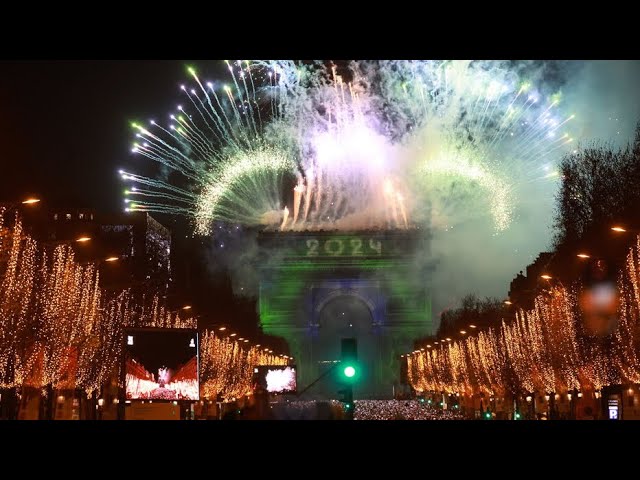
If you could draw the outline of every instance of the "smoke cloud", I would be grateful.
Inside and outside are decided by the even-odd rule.
[[[231,272],[235,294],[256,296],[260,266],[278,263],[283,258],[258,248],[256,231],[260,229],[291,231],[311,230],[418,229],[428,235],[428,248],[415,254],[416,284],[427,283],[431,292],[435,325],[442,309],[455,306],[464,294],[505,297],[512,277],[551,245],[554,201],[560,182],[556,166],[563,155],[596,138],[621,144],[629,141],[640,115],[640,62],[610,61],[490,61],[417,62],[401,61],[359,62],[337,66],[278,61],[257,63],[253,70],[238,63],[229,65],[235,87],[219,95],[230,100],[228,117],[202,100],[211,90],[186,95],[206,113],[181,120],[185,157],[157,156],[156,151],[140,145],[139,152],[194,179],[194,194],[184,195],[193,204],[199,232],[212,233],[211,270]],[[168,211],[166,205],[144,203],[144,209]],[[262,105],[264,118],[247,109],[246,105]],[[166,188],[145,178],[145,186]],[[183,190],[170,190],[171,197],[183,196]],[[218,140],[209,145],[210,130]],[[145,141],[155,141],[141,130]],[[254,81],[262,86],[252,91]]]

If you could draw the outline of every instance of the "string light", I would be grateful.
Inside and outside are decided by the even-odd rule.
[[[54,389],[82,389],[89,396],[111,380],[121,377],[122,361],[125,328],[149,327],[197,329],[197,319],[170,311],[158,295],[138,297],[130,289],[110,294],[99,287],[99,273],[96,263],[80,264],[75,260],[74,251],[69,244],[48,245],[39,243],[25,233],[18,214],[7,225],[4,208],[0,207],[0,388],[27,387],[39,389],[46,395],[48,385]],[[201,348],[201,385],[206,395],[222,395],[226,401],[252,392],[251,369],[257,365],[287,365],[289,358],[248,346],[248,341],[222,340],[210,332],[204,332]]]
[[[566,394],[568,399],[573,398],[570,392],[577,391],[577,397],[582,399],[584,391],[593,392],[599,399],[601,389],[609,384],[640,383],[640,338],[637,333],[640,329],[640,235],[628,253],[625,267],[618,279],[619,302],[618,315],[619,322],[610,342],[597,341],[580,333],[583,319],[577,300],[585,289],[578,283],[572,289],[556,286],[538,296],[531,311],[520,309],[510,321],[503,320],[499,328],[480,332],[476,335],[468,335],[458,341],[434,342],[435,348],[406,355],[409,382],[416,391],[463,392],[473,395],[480,394],[503,397],[508,394],[514,395],[520,392],[536,392],[541,396]],[[548,275],[542,275],[547,281],[552,278]]]
[[[204,397],[216,397],[220,395],[224,401],[230,401],[234,398],[243,396],[252,391],[253,367],[261,365],[287,365],[289,359],[284,358],[277,354],[273,354],[256,346],[246,347],[228,337],[217,336],[214,331],[206,331],[202,337],[200,345],[200,357],[201,389]]]

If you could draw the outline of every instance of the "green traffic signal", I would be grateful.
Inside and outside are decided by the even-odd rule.
[[[515,419],[517,420],[521,418],[521,415],[517,412],[515,412]]]
[[[344,374],[347,378],[351,378],[355,376],[356,372],[355,368],[352,366],[349,366],[345,367],[343,372]]]

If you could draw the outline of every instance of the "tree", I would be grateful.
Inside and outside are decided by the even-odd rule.
[[[494,325],[498,325],[504,312],[504,307],[503,302],[495,298],[489,298],[481,299],[474,294],[468,294],[461,301],[461,306],[456,309],[443,312],[437,334],[438,337],[449,336],[459,336],[459,330],[469,331],[469,325],[474,325],[478,328]]]
[[[562,185],[558,195],[555,216],[556,237],[555,242],[556,250],[566,246],[573,246],[602,230],[607,229],[614,223],[629,225],[637,224],[637,212],[640,205],[640,191],[637,187],[640,183],[640,122],[636,130],[634,142],[625,148],[616,150],[610,144],[595,144],[564,157],[561,164]]]

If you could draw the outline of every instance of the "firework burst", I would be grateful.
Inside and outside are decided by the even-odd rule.
[[[406,228],[423,223],[432,226],[454,225],[468,215],[490,215],[496,231],[506,230],[515,215],[520,186],[555,177],[554,158],[573,140],[565,129],[572,116],[561,116],[558,111],[559,95],[546,97],[498,62],[445,62],[411,61],[354,62],[340,69],[319,63],[306,64],[287,61],[261,62],[236,61],[227,63],[231,82],[224,86],[202,81],[191,67],[192,87],[180,87],[186,99],[164,126],[152,120],[148,125],[133,123],[136,139],[132,151],[165,167],[163,180],[121,171],[122,178],[134,184],[125,191],[127,210],[182,214],[191,218],[198,233],[207,234],[215,220],[282,230]]]

